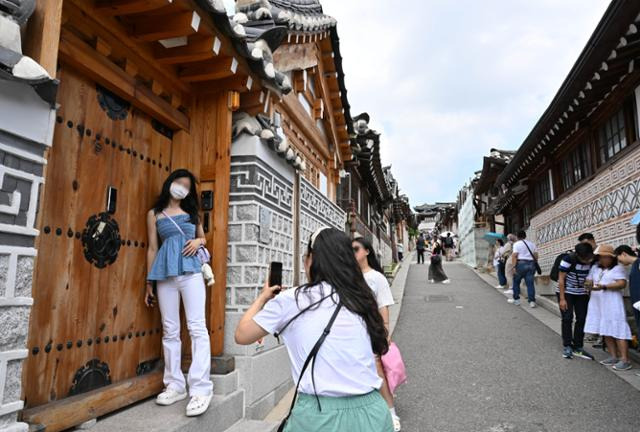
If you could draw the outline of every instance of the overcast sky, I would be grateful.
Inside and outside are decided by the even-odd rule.
[[[407,0],[393,3],[389,0],[321,0],[326,13],[337,18],[348,95],[354,116],[363,111],[370,112],[373,127],[383,134],[381,144],[384,165],[392,164],[392,171],[403,191],[409,195],[412,206],[435,201],[455,201],[459,189],[482,165],[482,158],[491,148],[517,149],[550,102],[609,4],[609,0],[455,0]]]

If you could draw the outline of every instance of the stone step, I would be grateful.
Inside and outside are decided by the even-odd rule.
[[[204,430],[208,432],[224,432],[243,419],[244,407],[244,390],[238,390],[224,396],[214,395],[212,402],[206,413],[199,417],[186,417],[185,412],[188,398],[168,407],[158,406],[153,399],[149,399],[110,415],[99,419],[96,425],[89,430],[93,432],[118,432],[141,431],[168,432],[200,432]]]
[[[225,375],[220,375],[216,374],[210,376],[214,386],[214,395],[218,395],[223,396],[235,392],[238,388],[239,376],[239,372],[236,370]]]
[[[224,432],[276,432],[279,425],[278,423],[270,422],[266,421],[250,420],[242,420]]]

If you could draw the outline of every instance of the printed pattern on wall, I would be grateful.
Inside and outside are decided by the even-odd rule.
[[[307,248],[310,237],[319,227],[328,226],[344,231],[346,222],[346,213],[326,197],[310,183],[305,179],[301,177],[300,180],[300,242],[299,240],[301,254],[300,259],[300,284],[306,282],[306,276],[302,259],[302,255]]]
[[[537,241],[540,252],[540,263],[545,273],[550,269],[556,256],[561,253],[574,247],[580,234],[584,232],[592,232],[599,243],[624,244],[635,245],[635,227],[628,222],[640,207],[640,149],[636,149],[624,158],[618,161],[594,179],[554,205],[532,218],[529,235]]]
[[[267,276],[269,263],[273,261],[283,262],[283,283],[287,286],[293,285],[293,184],[281,176],[266,163],[256,157],[240,156],[231,158],[231,187],[228,230],[229,236],[227,278],[227,295],[226,306],[228,311],[242,311],[252,303]]]

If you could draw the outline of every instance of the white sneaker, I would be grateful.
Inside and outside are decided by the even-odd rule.
[[[441,283],[445,284],[449,284],[452,282],[448,279],[445,280]]]
[[[394,432],[399,432],[401,431],[401,427],[400,418],[397,416],[392,415],[392,417],[394,428]]]
[[[537,306],[535,302],[529,302],[529,306],[532,308],[535,308]]]
[[[504,289],[503,293],[506,294],[512,294],[512,290],[508,288],[507,288],[505,289]]]
[[[499,289],[503,289],[502,285],[498,285],[494,288]]]
[[[186,416],[191,417],[198,416],[204,413],[208,408],[212,399],[213,395],[212,393],[207,396],[192,396],[186,408]]]
[[[513,304],[517,306],[521,305],[520,304],[520,300],[518,299],[516,300],[512,298],[510,299],[508,299],[508,303]]]
[[[185,399],[187,396],[187,392],[180,393],[170,388],[168,388],[156,397],[156,404],[164,406],[168,406]]]
[[[436,282],[432,279],[430,279],[429,282],[430,283],[432,284]]]

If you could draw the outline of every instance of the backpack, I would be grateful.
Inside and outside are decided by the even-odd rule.
[[[571,266],[570,267],[569,272],[571,272],[575,269],[577,262],[577,258],[572,251],[568,251],[558,255],[555,259],[554,263],[551,269],[549,276],[552,281],[557,282],[559,279],[559,273],[560,273],[559,269],[560,265],[563,260],[570,262]]]
[[[446,237],[445,240],[445,246],[448,247],[453,247],[454,245],[453,238],[451,237]]]

